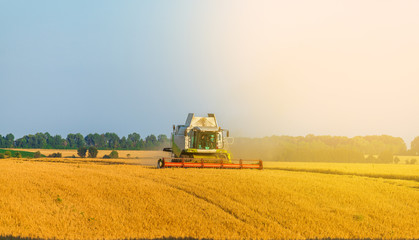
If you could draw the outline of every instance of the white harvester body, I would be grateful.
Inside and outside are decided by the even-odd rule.
[[[199,117],[192,113],[189,113],[184,125],[178,125],[173,127],[172,140],[172,146],[171,150],[176,158],[215,158],[230,159],[230,154],[224,149],[225,145],[225,137],[224,132],[228,135],[228,131],[220,128],[217,122],[215,115],[210,113],[207,117]]]

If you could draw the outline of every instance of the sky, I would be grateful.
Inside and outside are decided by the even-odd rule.
[[[121,137],[137,131],[143,137],[150,134],[170,134],[173,124],[183,124],[189,112],[198,114],[215,113],[221,127],[229,129],[232,137],[260,137],[276,135],[304,136],[308,134],[348,136],[347,137],[385,134],[403,138],[409,146],[414,137],[419,136],[419,1],[354,0],[342,1],[242,1],[93,1],[46,1],[0,0],[0,115],[0,134],[13,133],[16,138],[42,131],[65,136],[69,133],[96,133],[115,132]]]

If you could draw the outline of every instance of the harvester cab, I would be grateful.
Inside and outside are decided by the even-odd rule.
[[[158,168],[169,167],[187,167],[210,168],[252,168],[263,169],[262,160],[233,160],[230,153],[226,150],[226,146],[232,138],[230,138],[228,130],[221,128],[218,124],[214,114],[209,113],[207,117],[197,117],[194,113],[189,113],[184,125],[173,125],[173,131],[171,137],[171,148],[164,148],[163,151],[171,152],[173,157],[159,159],[158,164]],[[243,161],[250,162],[258,162],[256,163],[243,163]]]

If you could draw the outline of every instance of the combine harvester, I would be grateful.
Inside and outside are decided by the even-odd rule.
[[[158,168],[174,167],[191,168],[216,168],[239,169],[263,169],[263,162],[260,160],[253,160],[231,159],[231,154],[224,148],[229,138],[229,131],[219,127],[216,118],[214,114],[208,114],[208,117],[196,117],[193,113],[189,113],[185,125],[173,125],[172,142],[172,148],[164,148],[163,151],[172,152],[172,158],[162,158],[158,160]]]

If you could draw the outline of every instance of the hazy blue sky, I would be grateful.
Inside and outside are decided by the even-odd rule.
[[[386,134],[403,137],[407,142],[419,135],[419,1],[413,1],[8,1],[0,0],[0,101],[2,105],[0,119],[0,134],[14,133],[16,137],[31,133],[47,131],[52,134],[116,132],[119,136],[138,131],[142,136],[162,133],[169,134],[173,123],[183,123],[188,112],[203,114],[214,112],[222,126],[230,129],[233,136],[305,135],[310,133],[348,136],[378,134]]]

